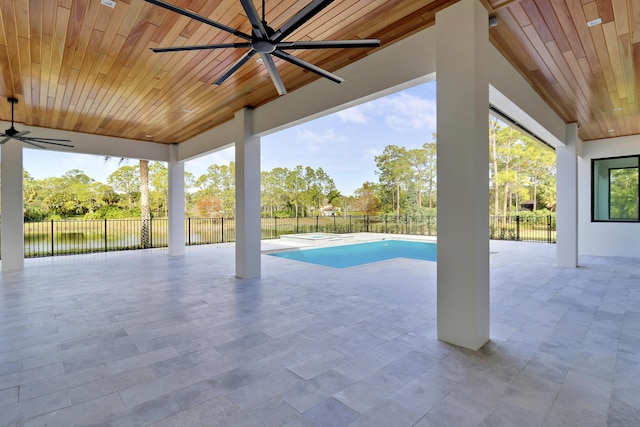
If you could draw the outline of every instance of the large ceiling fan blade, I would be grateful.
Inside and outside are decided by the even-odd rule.
[[[229,33],[246,40],[251,40],[251,36],[248,35],[238,30],[216,22],[187,10],[167,3],[160,0],[145,0],[145,1],[190,18],[209,25]]]
[[[254,36],[259,38],[268,39],[269,35],[266,30],[265,25],[261,20],[258,13],[252,0],[239,0],[252,26]]]
[[[19,139],[25,142],[35,141],[33,142],[35,142],[48,144],[67,147],[71,148],[75,147],[73,145],[65,144],[66,143],[70,143],[71,141],[72,140],[62,139],[43,138],[37,137],[32,137],[24,138],[24,137]]]
[[[28,130],[24,130],[19,132],[18,132],[12,135],[8,135],[17,139],[23,137],[31,132]]]
[[[319,67],[312,64],[287,53],[277,50],[271,54],[298,66],[315,73],[321,76],[337,83],[342,83],[344,79]]]
[[[225,71],[213,84],[220,85],[225,81],[236,71],[250,59],[250,58],[257,52],[253,50],[249,50]]]
[[[25,143],[36,147],[41,149],[45,149],[45,147],[39,145],[29,140],[25,140],[21,139],[19,140]]]
[[[285,95],[287,92],[283,82],[276,66],[271,55],[264,53],[260,53],[264,65],[267,69],[276,88],[279,95]]]
[[[164,52],[190,51],[197,50],[219,49],[228,48],[247,48],[252,45],[248,42],[244,42],[240,43],[233,43],[217,44],[203,45],[185,46],[181,46],[161,48],[151,48],[152,51],[157,53]]]
[[[333,2],[333,0],[314,0],[301,10],[288,21],[270,37],[271,41],[278,42],[282,40],[304,24],[323,9]]]
[[[9,136],[7,136],[3,134],[4,135],[0,135],[4,137],[0,142],[0,146],[1,145],[5,143],[11,139],[13,138]]]
[[[367,39],[363,40],[336,40],[314,41],[303,41],[281,42],[277,43],[277,48],[282,49],[314,49],[337,48],[371,48],[380,46],[380,40],[376,39]]]

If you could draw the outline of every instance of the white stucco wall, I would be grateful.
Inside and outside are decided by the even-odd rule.
[[[584,255],[640,257],[640,223],[621,223],[591,222],[591,160],[596,159],[640,154],[640,136],[632,136],[601,140],[583,142],[583,157],[578,158],[578,180],[579,184],[578,197],[578,228],[579,254]]]

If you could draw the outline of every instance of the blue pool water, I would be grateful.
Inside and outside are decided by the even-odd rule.
[[[385,240],[374,242],[337,246],[275,253],[269,254],[273,256],[338,268],[344,268],[391,259],[396,258],[407,258],[431,261],[436,261],[436,243],[395,240]]]

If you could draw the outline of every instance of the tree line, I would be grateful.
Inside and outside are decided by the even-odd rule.
[[[382,214],[395,217],[435,215],[437,207],[437,135],[433,134],[431,141],[412,149],[390,144],[374,159],[378,182],[364,182],[350,197],[340,194],[332,178],[322,169],[299,165],[294,168],[279,167],[261,173],[261,203],[263,216],[300,217],[321,215]],[[82,170],[72,169],[60,177],[35,179],[25,170],[24,178],[25,221],[77,218],[83,219],[166,217],[168,210],[168,171],[165,163],[142,161],[135,165],[122,165],[108,177],[106,183],[95,181]],[[555,156],[552,150],[510,127],[503,127],[495,120],[490,120],[489,190],[491,215],[506,215],[524,208],[532,211],[555,210]],[[227,165],[212,164],[199,178],[185,171],[186,206],[188,215],[203,217],[231,217],[235,215],[235,164],[231,162]]]

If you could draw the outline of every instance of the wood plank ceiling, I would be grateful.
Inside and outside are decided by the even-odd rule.
[[[141,0],[118,0],[115,9],[102,5],[99,0],[0,0],[0,98],[17,97],[16,123],[165,143],[182,142],[232,118],[235,111],[245,106],[261,106],[278,96],[265,68],[252,59],[221,86],[211,83],[244,52],[240,49],[153,54],[151,47],[238,42],[238,38]],[[490,30],[491,41],[566,122],[580,122],[580,137],[585,140],[640,134],[640,0],[482,0],[490,13],[498,18],[498,25]],[[434,24],[435,12],[457,0],[337,0],[286,40],[354,39],[379,38],[383,47]],[[250,34],[251,27],[238,0],[165,0],[218,22]],[[332,72],[370,53],[376,49],[331,49],[295,51],[295,55]],[[306,5],[310,0],[266,0],[266,20],[276,29]],[[289,92],[310,82],[318,76],[276,58],[276,65]],[[0,120],[10,120],[10,104],[0,101]],[[587,22],[599,18],[602,22],[590,27]],[[255,0],[259,13],[262,6]]]

